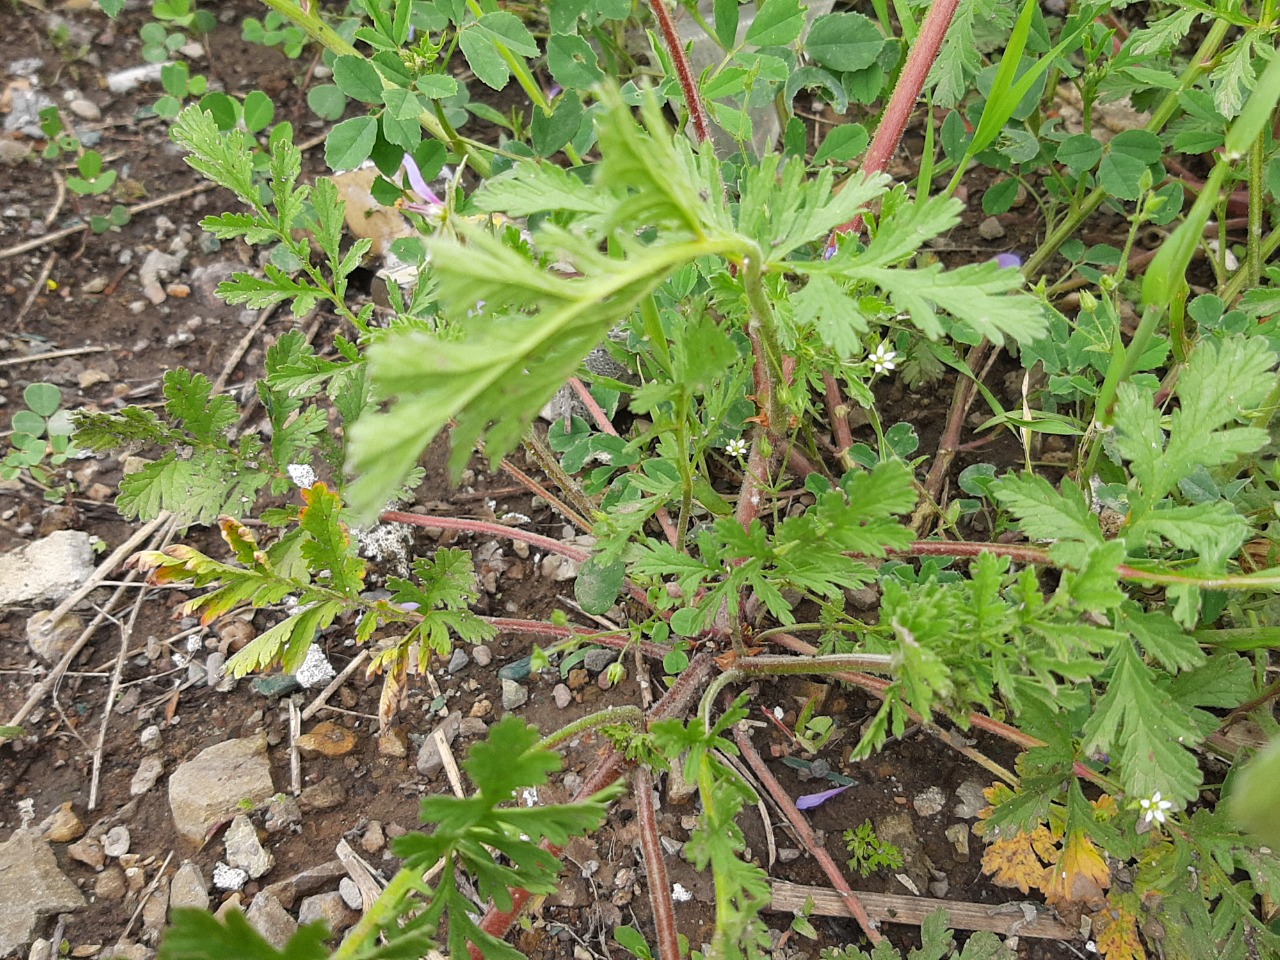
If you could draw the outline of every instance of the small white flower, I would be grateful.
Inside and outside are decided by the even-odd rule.
[[[1161,824],[1166,823],[1166,812],[1173,808],[1173,802],[1162,799],[1160,791],[1156,791],[1150,798],[1140,798],[1139,805],[1144,813],[1146,822],[1150,824],[1153,820]]]
[[[729,456],[738,457],[746,455],[748,451],[748,444],[746,440],[741,438],[737,438],[729,441],[726,447],[726,451]]]
[[[880,374],[896,370],[896,352],[888,347],[886,342],[882,341],[875,349],[868,358],[872,365],[874,373]]]
[[[287,465],[287,472],[290,478],[299,488],[308,489],[314,485],[317,479],[314,471],[309,465],[296,463]]]

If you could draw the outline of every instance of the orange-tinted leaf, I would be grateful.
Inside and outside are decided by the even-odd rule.
[[[1119,813],[1119,807],[1114,797],[1108,794],[1103,794],[1092,802],[1096,817],[1099,822],[1106,823],[1114,819]]]
[[[1040,826],[1030,834],[1018,833],[1010,837],[999,839],[989,844],[983,855],[982,866],[984,873],[988,874],[997,885],[1008,887],[1015,887],[1025,894],[1038,886],[1045,873],[1045,863],[1037,853],[1037,849],[1043,849],[1047,843],[1049,851],[1053,850],[1052,841],[1046,828]]]
[[[1138,924],[1136,916],[1123,907],[1109,904],[1108,908],[1093,917],[1093,929],[1095,937],[1095,945],[1099,954],[1107,960],[1145,960],[1146,954],[1138,935]]]
[[[223,538],[231,548],[238,561],[247,566],[254,565],[259,552],[256,537],[248,527],[231,516],[222,516],[219,520],[219,526]]]
[[[384,680],[380,697],[378,714],[380,734],[386,732],[399,711],[406,685],[407,657],[400,647],[400,655],[393,660],[384,661]]]
[[[1078,903],[1093,905],[1101,903],[1105,897],[1104,889],[1110,885],[1109,870],[1096,848],[1082,831],[1074,831],[1066,837],[1061,856],[1055,864],[1045,870],[1040,886],[1051,905]]]

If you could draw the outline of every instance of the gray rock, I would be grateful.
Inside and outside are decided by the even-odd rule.
[[[128,942],[123,942],[105,946],[99,956],[99,960],[151,960],[156,953],[144,944]]]
[[[84,864],[96,871],[102,870],[105,864],[105,857],[100,840],[96,838],[87,837],[74,843],[68,844],[67,851],[69,858]]]
[[[54,953],[51,941],[41,938],[37,938],[32,944],[26,960],[53,960]]]
[[[74,883],[62,873],[50,846],[30,830],[18,829],[0,847],[0,915],[5,919],[0,925],[0,957],[31,943],[36,923],[44,916],[77,909],[85,905],[84,897]]]
[[[557,707],[564,710],[572,702],[573,696],[569,688],[565,684],[561,683],[553,687],[552,696]]]
[[[483,719],[471,716],[462,719],[459,730],[459,736],[465,739],[469,739],[486,736],[488,728],[487,725]]]
[[[540,569],[542,576],[553,582],[565,582],[576,578],[583,564],[579,561],[559,554],[549,554],[543,558]]]
[[[424,739],[417,758],[416,767],[419,773],[428,778],[436,776],[442,768],[443,762],[433,733]],[[462,719],[460,711],[453,711],[437,727],[443,732],[446,743],[452,745],[459,733]]]
[[[152,788],[163,772],[163,762],[159,755],[152,754],[143,758],[130,783],[130,794],[134,797],[142,795]]]
[[[586,652],[582,661],[584,668],[593,675],[601,672],[618,658],[618,651],[606,648],[597,648]]]
[[[70,650],[84,630],[83,620],[75,614],[69,612],[54,620],[52,611],[38,611],[29,618],[26,625],[26,633],[28,645],[33,652],[50,663],[56,663]]]
[[[492,661],[492,653],[490,649],[487,645],[478,645],[472,649],[472,655],[477,665],[484,667],[489,665]]]
[[[993,240],[1003,238],[1006,234],[1006,230],[997,217],[992,216],[986,218],[979,224],[978,231],[980,237],[987,240]]]
[[[179,255],[170,254],[154,248],[148,253],[139,269],[139,280],[144,294],[153,305],[161,305],[168,297],[161,282],[162,278],[169,278],[175,276],[180,268],[184,258]]]
[[[308,896],[332,887],[339,879],[348,875],[345,867],[341,861],[336,859],[315,867],[310,868],[287,879],[273,883],[264,888],[264,892],[270,892],[287,908],[291,908],[298,897]]]
[[[10,110],[4,119],[3,128],[6,132],[19,132],[28,137],[37,138],[44,137],[40,127],[39,113],[44,109],[55,105],[54,101],[42,91],[33,86],[28,88],[15,85],[8,88]]]
[[[143,927],[148,933],[150,938],[157,936],[165,928],[170,902],[170,882],[168,878],[160,878],[150,896],[143,906],[142,919]]]
[[[363,897],[357,884],[348,876],[340,879],[338,891],[341,897],[348,907],[358,911],[363,909]]]
[[[299,925],[319,921],[324,922],[331,935],[340,934],[355,923],[360,915],[348,906],[340,893],[334,891],[306,897],[300,905],[298,917]]]
[[[271,834],[282,832],[289,829],[295,825],[301,823],[302,813],[296,800],[290,796],[281,794],[274,797],[268,802],[265,813],[264,828]]]
[[[326,684],[336,676],[336,670],[318,643],[313,643],[308,649],[305,659],[296,672],[296,678],[300,686],[305,689],[309,689]]]
[[[82,531],[63,530],[55,532],[0,556],[0,606],[43,600],[57,601],[66,597],[93,573],[92,551],[89,535]]]
[[[954,809],[955,816],[964,819],[971,819],[976,818],[979,812],[989,805],[983,793],[986,784],[976,779],[970,779],[961,783],[955,792],[959,802]]]
[[[245,915],[247,921],[271,944],[278,949],[282,949],[298,928],[298,924],[289,914],[277,898],[264,891],[257,894]]]
[[[175,874],[170,883],[169,900],[169,908],[189,908],[201,910],[208,910],[210,901],[208,884],[199,866],[191,861],[185,861]]]
[[[460,647],[456,647],[453,652],[447,667],[447,671],[451,675],[458,673],[466,667],[470,661],[468,654]]]
[[[0,164],[7,165],[16,165],[31,157],[34,153],[25,142],[5,137],[0,139]]]
[[[180,765],[169,778],[169,800],[177,832],[200,845],[211,828],[241,810],[241,803],[259,804],[276,794],[266,753],[267,743],[266,734],[261,732],[251,737],[229,740],[207,748],[191,760]]]
[[[114,858],[121,857],[128,853],[131,845],[131,835],[129,829],[123,825],[118,825],[111,828],[102,839],[102,848],[105,855]]]
[[[252,821],[246,815],[238,815],[233,820],[224,836],[227,863],[231,866],[244,870],[250,878],[257,879],[269,871],[274,865],[274,856],[262,846]]]
[[[527,690],[518,683],[512,680],[502,680],[502,704],[504,709],[508,711],[515,710],[527,702],[529,695]]]
[[[381,821],[371,819],[361,839],[361,847],[370,854],[376,854],[382,851],[386,845],[386,839]]]
[[[924,790],[912,800],[912,804],[918,815],[925,817],[932,816],[941,812],[945,805],[946,797],[942,789],[935,784]]]

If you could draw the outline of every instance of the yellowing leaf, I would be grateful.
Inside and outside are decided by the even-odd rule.
[[[398,713],[406,690],[406,679],[408,660],[407,651],[402,645],[395,648],[397,655],[393,660],[383,663],[384,675],[383,687],[380,696],[378,715],[380,733],[385,733]]]
[[[1105,898],[1104,889],[1110,885],[1109,869],[1093,844],[1082,831],[1073,831],[1066,838],[1061,856],[1053,866],[1045,870],[1040,886],[1048,902],[1053,905],[1072,903],[1097,904]]]
[[[1045,867],[1041,851],[1053,854],[1054,850],[1051,836],[1045,827],[1041,826],[1030,834],[1018,833],[1010,837],[996,840],[989,845],[983,855],[982,866],[984,873],[988,874],[998,886],[1015,887],[1025,894],[1038,887],[1045,874]]]
[[[1103,794],[1099,798],[1092,802],[1096,818],[1100,823],[1107,823],[1114,819],[1119,813],[1119,807],[1114,797],[1108,794]]]
[[[1146,960],[1146,953],[1140,941],[1136,916],[1124,907],[1109,903],[1108,908],[1093,917],[1093,928],[1095,936],[1095,945],[1099,954],[1107,960]]]

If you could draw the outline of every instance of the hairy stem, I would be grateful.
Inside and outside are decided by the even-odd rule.
[[[645,718],[643,711],[638,707],[631,705],[607,708],[585,716],[564,726],[543,738],[538,745],[540,749],[553,749],[562,743],[586,731],[605,726],[625,724],[639,728],[643,725]]]
[[[653,798],[654,787],[652,777],[648,769],[642,766],[636,770],[634,784],[637,818],[645,867],[648,892],[656,929],[656,947],[662,958],[680,958],[677,928],[670,895],[670,888],[663,851],[660,845]]]
[[[587,549],[526,531],[496,523],[483,521],[427,516],[396,511],[386,511],[379,517],[382,522],[397,522],[432,529],[449,529],[481,535],[520,541],[583,563],[591,556]]]
[[[702,143],[710,138],[709,120],[691,67],[670,14],[663,0],[649,0],[649,4],[673,62],[694,129],[697,142]]]
[[[548,636],[564,639],[579,639],[620,650],[635,648],[645,655],[655,659],[661,659],[670,652],[669,648],[649,641],[635,640],[626,631],[604,632],[574,625],[559,626],[551,622],[497,617],[479,616],[481,620],[504,632]]]

